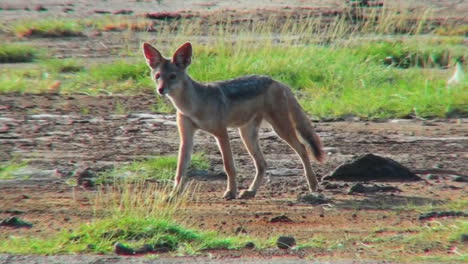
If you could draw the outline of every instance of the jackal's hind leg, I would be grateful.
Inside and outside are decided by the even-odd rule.
[[[313,192],[317,190],[318,184],[317,178],[311,166],[309,156],[306,147],[302,144],[297,135],[292,123],[286,118],[278,116],[274,116],[271,120],[271,124],[274,130],[278,135],[281,138],[286,141],[291,148],[295,151],[300,158],[303,165],[305,175],[310,191]]]

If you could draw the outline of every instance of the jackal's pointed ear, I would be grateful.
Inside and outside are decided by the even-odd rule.
[[[158,66],[163,60],[163,58],[160,52],[148,43],[143,43],[143,52],[149,66],[149,67],[154,68],[158,67]]]
[[[192,51],[192,47],[190,42],[186,42],[186,43],[179,47],[174,54],[172,60],[174,64],[183,69],[187,68],[191,63]]]

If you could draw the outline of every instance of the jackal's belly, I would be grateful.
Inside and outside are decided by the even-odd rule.
[[[249,122],[253,119],[259,116],[263,116],[263,109],[258,105],[246,105],[242,106],[234,107],[227,113],[225,123],[226,121],[226,126],[231,127],[239,127],[244,125]]]

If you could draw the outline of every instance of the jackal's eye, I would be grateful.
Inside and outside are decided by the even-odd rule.
[[[160,75],[159,71],[158,73],[156,73],[154,77],[155,77],[156,80],[159,80],[161,75]]]
[[[176,78],[176,74],[172,73],[168,76],[169,81],[170,80],[175,80]]]

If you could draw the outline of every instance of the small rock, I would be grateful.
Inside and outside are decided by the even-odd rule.
[[[236,228],[235,232],[236,236],[238,234],[242,234],[240,233],[245,234],[247,233],[247,231],[244,227],[240,226]]]
[[[23,228],[21,227],[30,228],[34,225],[33,224],[25,221],[24,221],[17,217],[10,217],[0,221],[0,226],[5,226],[17,228]]]
[[[288,249],[293,247],[296,245],[296,241],[294,237],[290,236],[280,236],[277,241],[277,247],[281,249]]]
[[[245,246],[246,249],[254,249],[256,247],[254,243],[252,242],[247,242]]]
[[[437,175],[429,174],[427,177],[428,180],[436,180],[440,178],[437,176]]]
[[[123,9],[113,12],[113,14],[120,15],[128,15],[133,14],[133,10],[126,9]]]
[[[145,14],[145,17],[149,19],[163,20],[178,19],[182,18],[181,14],[174,12],[157,12],[153,13],[149,13]]]
[[[452,181],[457,182],[468,182],[468,178],[466,177],[460,176],[457,176],[453,177]]]
[[[26,212],[21,210],[15,209],[11,209],[7,210],[3,211],[3,212],[16,215],[24,214]],[[2,212],[1,209],[0,212]]]
[[[116,242],[114,246],[114,252],[119,255],[135,255],[136,253],[136,252],[133,248],[129,247],[126,246],[121,243],[117,242]]]
[[[385,192],[397,192],[402,191],[396,187],[390,186],[382,186],[376,185],[366,186],[360,183],[356,183],[349,188],[348,192],[349,194],[356,193],[366,193]]]
[[[462,234],[460,238],[460,241],[463,243],[467,243],[468,241],[468,234]]]
[[[306,194],[308,195],[299,196],[297,199],[298,202],[306,203],[314,205],[319,205],[329,203],[331,200],[323,195],[324,194]]]
[[[36,11],[41,11],[39,12],[48,11],[48,9],[41,5],[37,5],[34,9]]]
[[[324,189],[330,190],[337,189],[341,187],[342,187],[342,186],[336,183],[331,183],[327,181],[325,181],[320,184],[322,185]]]
[[[155,251],[154,250],[154,246],[149,244],[146,244],[142,246],[142,247],[135,250],[135,254],[145,254],[151,252]]]
[[[110,11],[100,10],[94,10],[94,13],[101,14],[110,14],[111,12]]]
[[[159,242],[161,243],[156,243],[153,247],[152,253],[165,253],[176,250],[177,246],[177,243],[171,243],[173,244],[166,242]]]
[[[293,220],[291,220],[288,216],[284,215],[281,215],[274,217],[269,220],[270,223],[274,223],[283,222],[281,223],[293,222]]]

